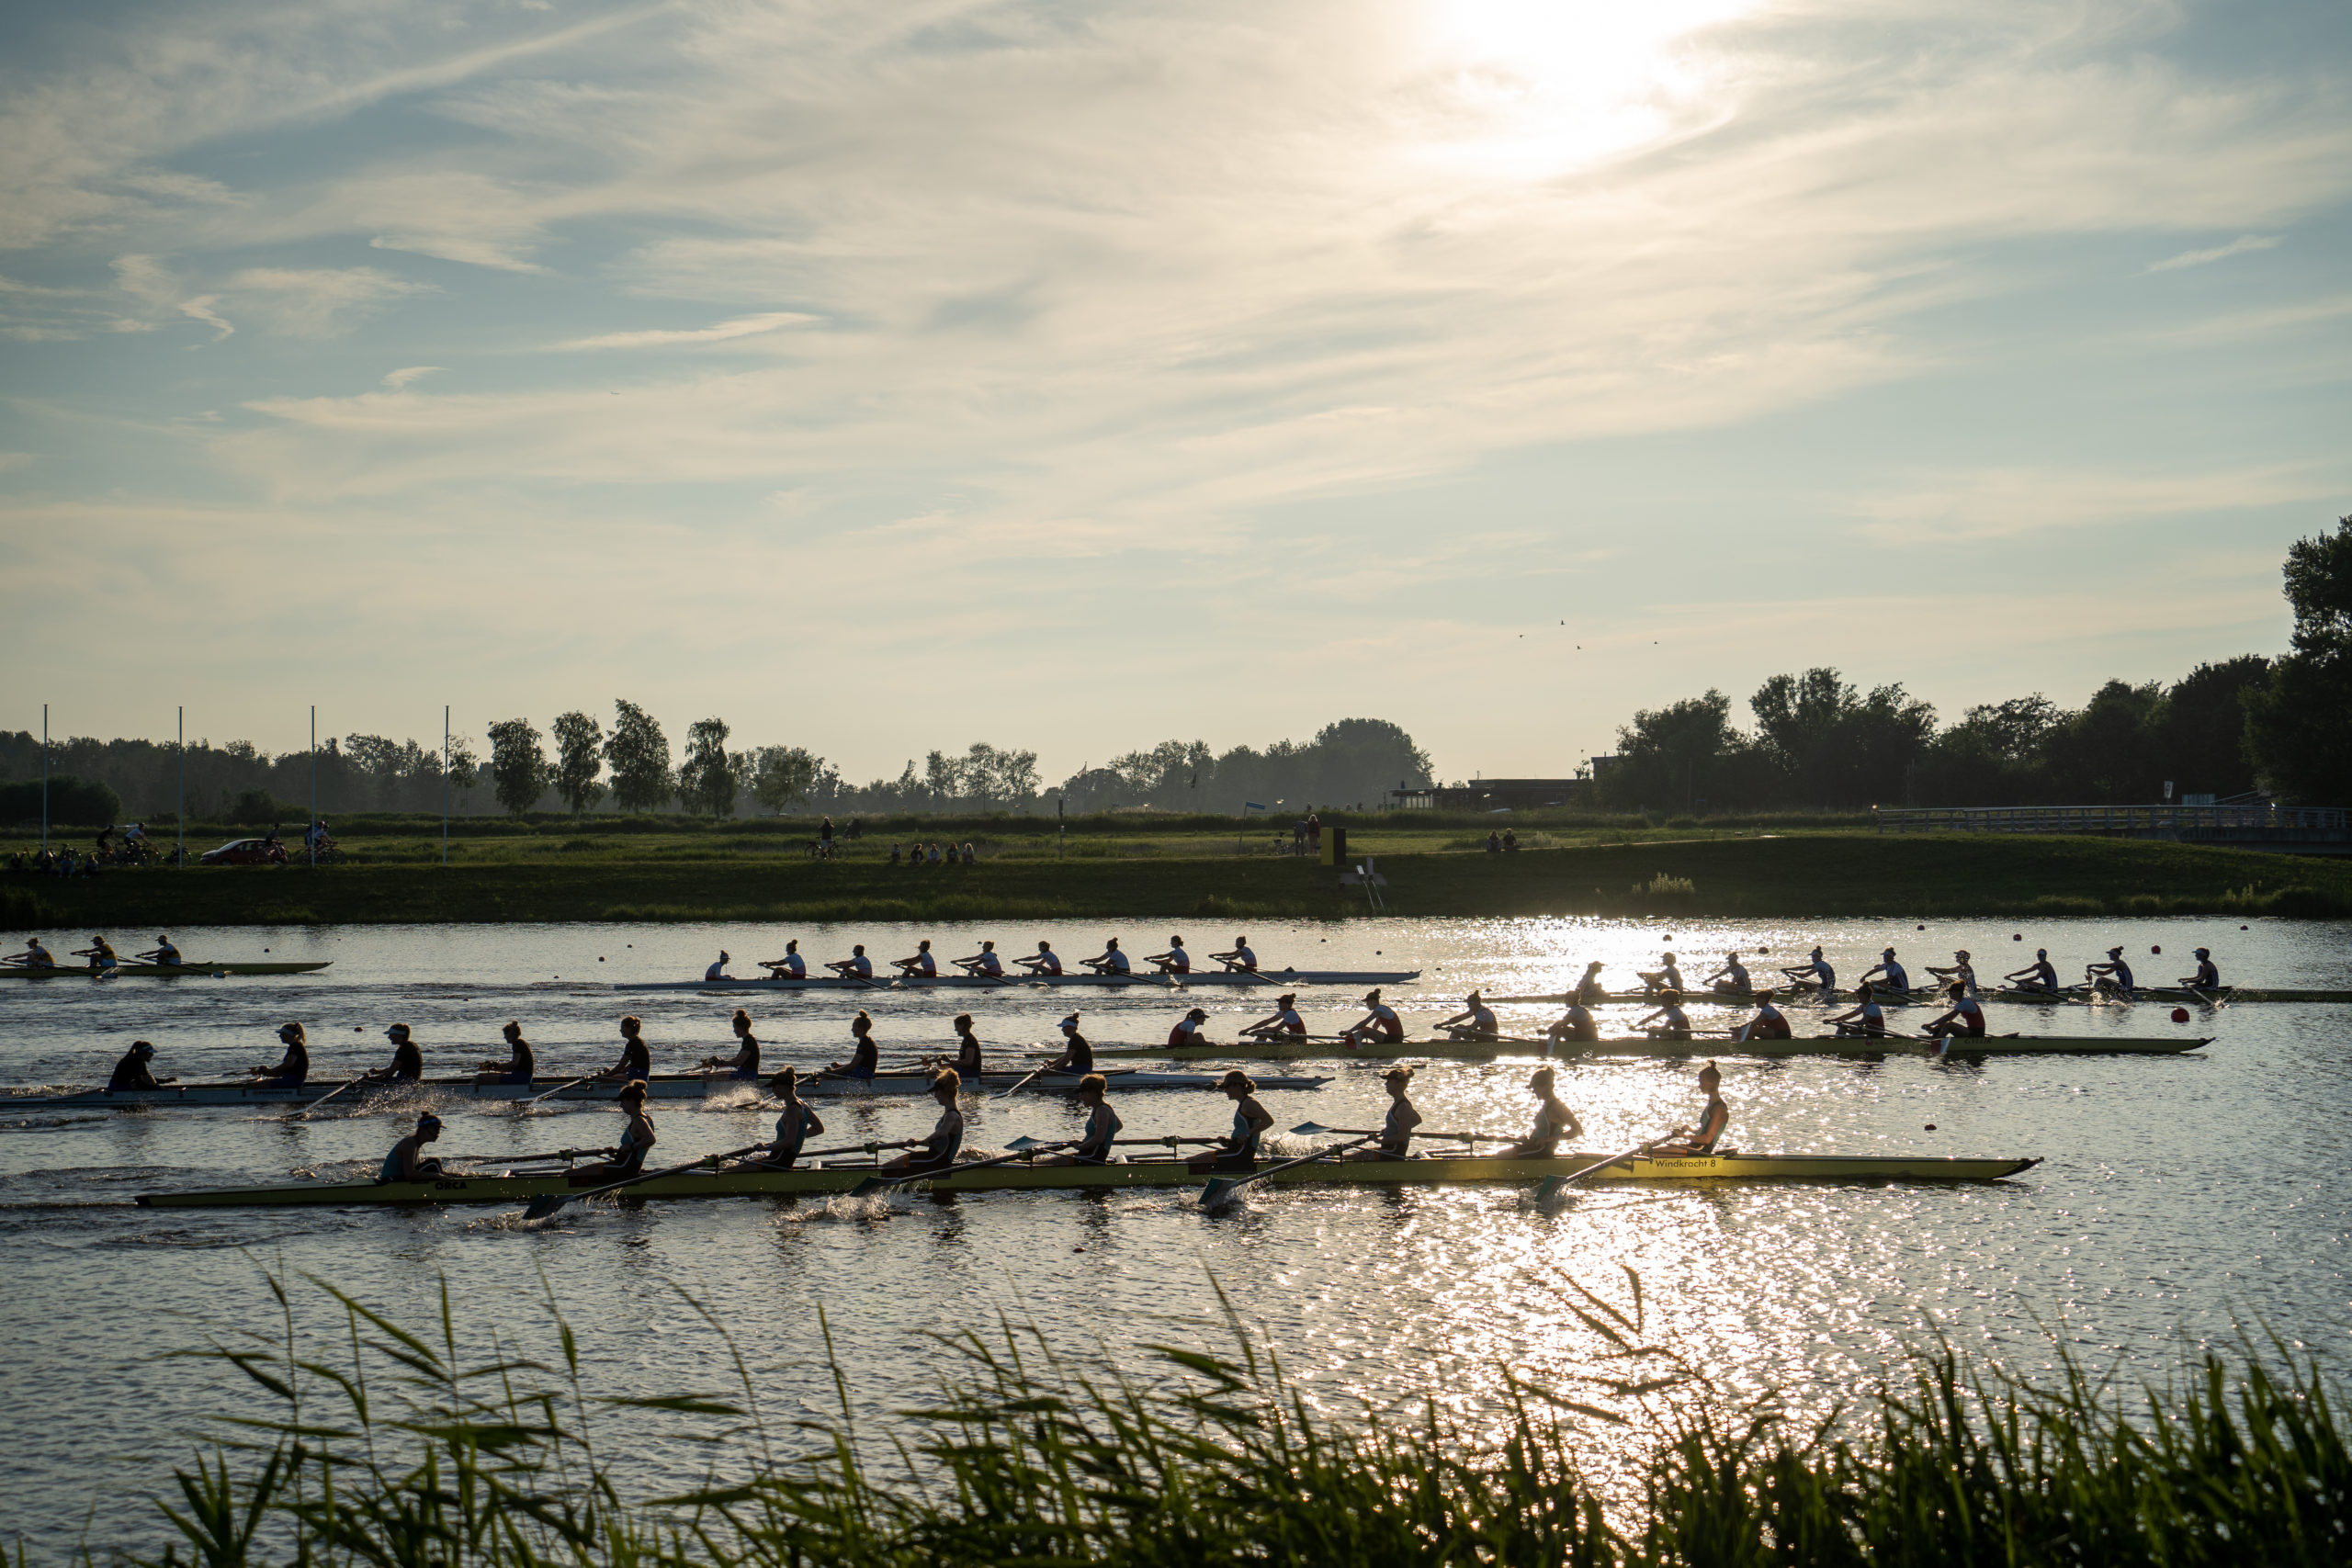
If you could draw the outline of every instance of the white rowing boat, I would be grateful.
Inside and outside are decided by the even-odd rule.
[[[1037,977],[1023,973],[997,977],[964,974],[907,976],[877,975],[869,980],[826,975],[798,978],[764,976],[614,985],[615,992],[707,991],[711,992],[779,992],[814,990],[871,991],[897,989],[933,989],[1003,990],[1028,987],[1127,987],[1372,986],[1405,984],[1419,978],[1421,971],[1285,971],[1198,970],[1178,976],[1142,971],[1125,974],[1083,973]]]

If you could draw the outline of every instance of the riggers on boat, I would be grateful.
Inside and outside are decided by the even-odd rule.
[[[355,1087],[350,1079],[313,1080],[295,1088],[277,1088],[265,1080],[173,1084],[152,1089],[95,1089],[71,1094],[0,1100],[0,1111],[107,1107],[185,1108],[254,1106],[303,1106],[346,1089],[337,1104],[374,1098],[509,1100],[543,1097],[571,1101],[612,1100],[621,1085],[615,1081],[576,1082],[559,1073],[526,1084],[499,1081],[491,1076],[431,1077],[407,1084],[363,1083]],[[797,1092],[803,1097],[920,1096],[928,1092],[932,1074],[899,1070],[861,1079],[811,1074],[799,1079]],[[650,1100],[694,1100],[758,1092],[762,1082],[718,1072],[703,1074],[655,1074],[647,1082]],[[1110,1069],[1105,1075],[1115,1090],[1210,1089],[1219,1081],[1216,1075]],[[1084,1075],[1006,1072],[966,1076],[965,1088],[975,1090],[1002,1089],[1025,1081],[1025,1091],[1074,1093]],[[1263,1089],[1313,1089],[1331,1081],[1327,1076],[1263,1077],[1257,1081]]]
[[[761,976],[614,985],[615,992],[690,991],[696,992],[786,992],[809,990],[874,991],[898,989],[946,988],[982,990],[1015,989],[1031,986],[1109,987],[1364,986],[1404,984],[1419,978],[1420,972],[1285,971],[1198,970],[1177,976],[1144,970],[1127,974],[1077,973],[1045,976],[1014,972],[999,977],[961,974],[863,978],[823,976],[798,977]]]
[[[85,979],[116,977],[217,977],[230,976],[272,976],[311,973],[326,969],[332,961],[302,962],[229,962],[209,963],[191,961],[176,964],[120,963],[106,970],[78,965],[34,968],[13,965],[0,966],[0,978],[32,979]]]
[[[1407,1057],[1484,1062],[1503,1056],[1758,1057],[1926,1055],[1980,1056],[2177,1055],[2213,1043],[2211,1037],[2021,1037],[2014,1036],[1953,1037],[1947,1045],[1914,1037],[1823,1036],[1738,1043],[1719,1035],[1685,1040],[1626,1038],[1551,1044],[1540,1038],[1507,1037],[1496,1040],[1365,1041],[1353,1045],[1339,1042],[1254,1040],[1219,1045],[1096,1049],[1096,1059],[1150,1058],[1182,1060],[1324,1060]]]
[[[2170,987],[2138,987],[2130,998],[2095,996],[2079,987],[2052,991],[2001,987],[1983,992],[1985,1000],[2049,1004],[2096,1001],[2139,1001],[2216,1006],[2223,1002],[2352,1002],[2352,991],[2274,990],[2223,987],[2211,990]],[[1918,987],[1902,992],[1873,987],[1871,998],[1885,1006],[1946,1006],[1950,993],[1940,987]],[[1773,1000],[1781,1006],[1858,1001],[1860,993],[1841,988],[1827,995],[1806,986],[1776,988]],[[1679,994],[1684,1007],[1708,1003],[1751,1008],[1758,998],[1755,992],[1693,989]],[[1486,997],[1489,1005],[1565,1006],[1567,997],[1563,993]],[[1609,993],[1593,1005],[1656,1005],[1662,994],[1637,990]]]
[[[1871,1182],[1984,1182],[2013,1176],[2041,1163],[2036,1159],[1733,1154],[1681,1157],[1627,1156],[1586,1176],[1586,1180],[1657,1183],[1738,1181]],[[576,1173],[458,1175],[411,1182],[328,1182],[139,1195],[139,1205],[156,1208],[479,1204],[514,1204],[610,1179],[585,1168]],[[1537,1183],[1586,1170],[1604,1156],[1587,1154],[1528,1159],[1423,1158],[1353,1163],[1318,1162],[1274,1171],[1275,1159],[1258,1162],[1268,1184],[1387,1188],[1432,1185]],[[924,1189],[941,1192],[1100,1190],[1198,1185],[1204,1179],[1178,1159],[1151,1157],[1100,1166],[1000,1165],[925,1179]],[[876,1165],[862,1162],[785,1170],[706,1168],[654,1179],[628,1189],[631,1197],[672,1199],[841,1194],[877,1173]],[[1216,1173],[1229,1179],[1246,1173],[1237,1169]]]

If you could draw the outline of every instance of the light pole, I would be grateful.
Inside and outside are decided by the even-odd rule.
[[[47,852],[49,822],[49,780],[50,776],[49,740],[49,705],[43,704],[42,751],[43,769],[42,783],[42,825],[41,846],[43,852]]]
[[[183,705],[178,708],[177,773],[177,801],[175,812],[178,843],[176,865],[182,869],[186,866],[185,847],[186,810],[185,800],[185,709]]]
[[[445,704],[445,725],[442,785],[443,827],[441,863],[446,867],[448,854],[448,820],[450,802],[449,761],[450,750],[449,737],[449,706]]]
[[[316,860],[317,785],[316,766],[317,762],[315,704],[310,708],[311,723],[310,793],[310,823],[306,825],[305,836],[308,846],[308,861],[311,868],[315,869]]]

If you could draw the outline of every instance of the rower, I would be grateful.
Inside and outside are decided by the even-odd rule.
[[[1036,955],[1019,959],[1018,963],[1034,976],[1060,976],[1064,972],[1060,959],[1051,950],[1049,942],[1041,939],[1038,943]]]
[[[1003,976],[1002,963],[996,952],[994,941],[984,941],[978,953],[969,957],[953,961],[967,974],[995,978]]]
[[[1147,961],[1154,964],[1159,973],[1170,975],[1185,975],[1190,973],[1191,966],[1189,955],[1184,949],[1182,935],[1171,935],[1170,951],[1149,956]]]
[[[1729,953],[1724,965],[1708,978],[1707,984],[1713,992],[1745,995],[1752,989],[1749,973],[1740,961],[1739,953]]]
[[[730,955],[722,949],[717,961],[708,965],[703,977],[706,983],[718,982],[730,978],[725,972],[726,966],[730,960]]]
[[[1562,1017],[1547,1027],[1545,1033],[1547,1050],[1565,1046],[1572,1043],[1597,1043],[1600,1039],[1597,1021],[1586,1005],[1575,996],[1566,1002]]]
[[[1835,968],[1825,959],[1823,948],[1816,946],[1811,951],[1808,963],[1782,969],[1782,973],[1800,989],[1809,986],[1817,987],[1821,999],[1827,1000],[1833,998],[1836,988]]]
[[[931,950],[932,944],[929,939],[922,939],[915,954],[908,958],[892,961],[893,965],[899,971],[902,977],[935,978],[937,973],[935,960]]]
[[[91,938],[92,947],[76,951],[71,955],[85,957],[89,960],[88,969],[95,974],[110,974],[118,967],[119,960],[115,951],[103,936],[95,934]]]
[[[1707,1097],[1699,1126],[1695,1129],[1678,1126],[1664,1139],[1645,1146],[1644,1153],[1653,1157],[1700,1157],[1713,1155],[1728,1124],[1729,1109],[1719,1094],[1722,1075],[1716,1063],[1710,1060],[1699,1074],[1699,1086]]]
[[[1947,966],[1929,966],[1928,972],[1947,986],[1954,981],[1960,983],[1970,997],[1980,997],[1979,986],[1973,971],[1971,954],[1968,950],[1956,950],[1953,954],[1953,964]]]
[[[1540,1100],[1535,1121],[1528,1137],[1498,1150],[1486,1157],[1505,1158],[1555,1158],[1560,1140],[1582,1136],[1582,1123],[1555,1094],[1555,1071],[1548,1066],[1535,1069],[1528,1083],[1528,1091]]]
[[[6,961],[11,964],[32,969],[48,970],[56,968],[53,957],[37,937],[28,940],[26,950],[22,954],[11,955]]]
[[[1659,993],[1660,1005],[1649,1014],[1635,1022],[1634,1028],[1644,1031],[1651,1039],[1687,1040],[1691,1039],[1691,1028],[1689,1019],[1679,1005],[1680,996],[1678,990],[1668,988]]]
[[[518,1021],[508,1021],[502,1032],[511,1053],[506,1060],[490,1060],[481,1063],[480,1071],[489,1082],[529,1085],[534,1079],[535,1063],[532,1049],[525,1039]]]
[[[2004,980],[2017,985],[2020,989],[2031,991],[2055,992],[2059,989],[2057,972],[2048,956],[2047,949],[2037,949],[2036,961],[2032,965],[2003,976]]]
[[[1236,1106],[1231,1132],[1222,1142],[1224,1146],[1187,1160],[1187,1171],[1199,1174],[1219,1171],[1254,1170],[1261,1136],[1273,1124],[1272,1116],[1254,1097],[1255,1083],[1245,1072],[1236,1069],[1227,1072],[1216,1087]]]
[[[624,1043],[621,1055],[615,1065],[595,1077],[605,1081],[649,1081],[650,1075],[650,1047],[642,1036],[640,1020],[635,1015],[625,1015],[618,1022]]]
[[[179,967],[183,965],[182,954],[166,935],[159,934],[156,940],[158,945],[153,949],[136,954],[138,960],[152,963],[160,967]]]
[[[1874,984],[1867,976],[1857,983],[1857,1006],[1846,1012],[1828,1018],[1827,1021],[1840,1037],[1884,1038],[1887,1032],[1882,1008],[1877,1000]]]
[[[781,979],[800,980],[807,977],[806,959],[798,953],[797,938],[787,941],[786,955],[777,961],[762,961],[761,966],[769,970],[775,977]]]
[[[1080,1015],[1074,1012],[1062,1020],[1059,1026],[1066,1042],[1063,1054],[1040,1071],[1052,1074],[1086,1074],[1095,1070],[1091,1044],[1080,1031]]]
[[[2123,947],[2118,946],[2108,949],[2108,962],[2089,964],[2085,973],[2095,989],[2105,994],[2119,995],[2127,998],[2132,996],[2134,987],[2132,972],[2123,958]]]
[[[149,1065],[156,1055],[155,1047],[150,1043],[137,1040],[116,1066],[107,1085],[108,1091],[154,1089],[177,1081],[170,1077],[157,1079],[152,1074]]]
[[[791,1168],[802,1151],[808,1137],[823,1134],[824,1124],[813,1108],[798,1098],[797,1070],[788,1063],[778,1070],[768,1086],[780,1101],[775,1138],[763,1147],[765,1151],[746,1165],[782,1169]]]
[[[1600,1005],[1611,999],[1599,977],[1605,967],[1605,963],[1595,961],[1588,964],[1583,976],[1569,999],[1585,1007]]]
[[[1888,947],[1883,951],[1881,961],[1859,977],[1857,987],[1874,983],[1880,990],[1906,993],[1910,988],[1906,970],[1897,960],[1895,948]]]
[[[738,1041],[738,1050],[731,1055],[723,1057],[716,1055],[705,1058],[698,1066],[707,1069],[729,1069],[729,1077],[745,1080],[756,1078],[761,1047],[752,1031],[751,1019],[746,1010],[737,1009],[733,1014],[729,1023]]]
[[[1466,997],[1464,1010],[1438,1022],[1435,1026],[1456,1039],[1496,1039],[1499,1029],[1498,1017],[1485,1003],[1479,991],[1475,989]]]
[[[852,958],[830,962],[825,966],[842,979],[870,981],[873,972],[871,960],[867,957],[863,944],[854,946]]]
[[[277,1036],[285,1046],[285,1053],[279,1063],[270,1066],[257,1066],[247,1070],[250,1076],[257,1077],[261,1088],[295,1089],[301,1087],[308,1077],[307,1038],[303,1026],[298,1022],[288,1022],[281,1027]]]
[[[413,1039],[411,1027],[404,1023],[395,1023],[385,1030],[386,1038],[391,1042],[394,1053],[392,1061],[389,1066],[370,1070],[362,1077],[371,1083],[414,1085],[424,1077],[421,1049]]]
[[[2221,985],[2217,965],[2213,963],[2207,948],[2199,947],[2193,950],[2197,962],[2195,976],[2180,979],[2179,985],[2201,991],[2210,991],[2219,988]]]
[[[955,1066],[957,1072],[977,1086],[984,1074],[982,1046],[975,1032],[972,1016],[968,1013],[962,1013],[954,1018],[953,1026],[958,1041],[958,1052]]]
[[[1340,1039],[1352,1049],[1375,1041],[1395,1043],[1404,1041],[1406,1032],[1399,1015],[1383,1001],[1381,990],[1375,988],[1366,994],[1363,1000],[1368,1010],[1365,1016],[1341,1032]]]
[[[872,1036],[873,1022],[867,1012],[861,1009],[852,1021],[853,1051],[848,1062],[829,1064],[826,1070],[829,1075],[862,1080],[872,1080],[878,1067],[878,1044]]]
[[[1168,1040],[1168,1048],[1174,1050],[1204,1046],[1209,1043],[1204,1032],[1204,1027],[1208,1016],[1204,1009],[1196,1006],[1189,1010],[1171,1029]]]
[[[1922,1032],[1929,1036],[1975,1038],[1982,1038],[1986,1031],[1981,1000],[1960,979],[1953,979],[1947,990],[1947,998],[1951,1004],[1950,1010],[1926,1024]]]
[[[633,1080],[622,1086],[615,1100],[628,1119],[618,1145],[610,1151],[613,1157],[601,1167],[573,1172],[574,1182],[626,1179],[640,1172],[647,1156],[659,1139],[646,1105],[648,1089],[644,1080]]]
[[[1105,1166],[1114,1161],[1113,1142],[1123,1127],[1123,1122],[1106,1101],[1107,1082],[1101,1074],[1089,1074],[1082,1077],[1075,1093],[1079,1103],[1088,1112],[1083,1133],[1077,1149],[1069,1153],[1051,1155],[1035,1161],[1037,1166]]]
[[[1259,1037],[1290,1036],[1303,1039],[1307,1032],[1304,1019],[1295,1007],[1295,993],[1285,993],[1278,998],[1275,1011],[1265,1018],[1242,1028],[1239,1032],[1242,1035]]]
[[[1675,954],[1668,951],[1663,954],[1663,965],[1659,971],[1636,972],[1646,991],[1653,992],[1667,990],[1680,991],[1682,985]]]
[[[420,1115],[413,1132],[395,1144],[386,1156],[379,1171],[379,1181],[383,1183],[421,1181],[440,1176],[444,1172],[441,1160],[423,1155],[424,1146],[439,1139],[443,1124],[438,1117],[429,1111]]]
[[[1741,1043],[1768,1040],[1787,1040],[1792,1038],[1792,1031],[1787,1019],[1774,1004],[1775,990],[1768,988],[1757,994],[1755,999],[1758,1009],[1756,1016],[1733,1031],[1732,1039]]]
[[[1391,1099],[1378,1145],[1371,1148],[1353,1151],[1344,1156],[1350,1162],[1396,1161],[1411,1158],[1410,1144],[1414,1130],[1424,1119],[1410,1101],[1407,1092],[1415,1070],[1409,1066],[1400,1065],[1388,1069],[1381,1076]]]
[[[1230,972],[1256,973],[1259,966],[1257,956],[1248,944],[1247,936],[1243,934],[1235,937],[1233,949],[1211,954]]]
[[[1120,949],[1117,937],[1107,938],[1105,952],[1094,958],[1080,961],[1097,975],[1125,975],[1130,972],[1129,959]]]
[[[909,1150],[878,1168],[885,1172],[944,1171],[953,1167],[965,1133],[965,1119],[956,1102],[960,1086],[959,1075],[953,1069],[943,1069],[930,1085],[930,1093],[943,1110],[933,1132],[919,1148]]]

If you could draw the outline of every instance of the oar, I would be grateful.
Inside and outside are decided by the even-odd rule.
[[[453,1155],[438,1156],[445,1165],[458,1163],[492,1163],[529,1164],[560,1159],[571,1160],[590,1154],[602,1154],[604,1150],[563,1149],[538,1154],[514,1155],[484,1154],[481,1155]]]
[[[1053,1064],[1047,1063],[1035,1068],[1008,1089],[991,1097],[999,1100],[1009,1097],[1026,1086],[1031,1081],[1046,1072]]]
[[[1623,1153],[1589,1165],[1573,1173],[1563,1176],[1555,1175],[1545,1178],[1537,1189],[1536,1197],[1539,1201],[1548,1200],[1571,1184],[1588,1176],[1632,1159],[1643,1154],[1651,1146],[1648,1143]]]
[[[1014,1140],[1016,1146],[1012,1153],[980,1161],[951,1165],[944,1168],[888,1176],[866,1177],[850,1190],[849,1197],[858,1197],[908,1183],[953,1176],[963,1171],[985,1168],[1028,1158],[1036,1151],[1075,1146],[1080,1140],[1066,1140],[1056,1143],[1040,1143],[1024,1137]]]
[[[1199,1200],[1199,1206],[1205,1209],[1219,1206],[1240,1189],[1255,1181],[1284,1170],[1326,1159],[1374,1141],[1380,1134],[1369,1134],[1340,1144],[1329,1145],[1310,1155],[1283,1162],[1238,1179],[1212,1179],[1204,1188]]]
[[[281,1120],[304,1120],[319,1107],[368,1080],[363,1075],[351,1080],[322,1096],[300,1111],[291,1113]]]
[[[532,1097],[521,1102],[521,1108],[526,1109],[591,1080],[599,1075],[592,1073],[560,1085],[555,1089]]]
[[[679,1166],[644,1173],[605,1185],[573,1192],[542,1195],[533,1200],[525,1211],[524,1218],[528,1222],[551,1216],[568,1203],[578,1199],[594,1197],[662,1178],[679,1175],[728,1159],[741,1157],[765,1146],[761,1143],[737,1150],[701,1157]]]
[[[1379,1130],[1335,1128],[1310,1122],[1291,1128],[1293,1134],[1304,1136],[1321,1136],[1340,1134],[1352,1134],[1376,1138],[1385,1135]],[[1411,1135],[1418,1138],[1471,1142],[1485,1141],[1511,1141],[1508,1134],[1488,1134],[1471,1133],[1425,1132],[1416,1128]]]

